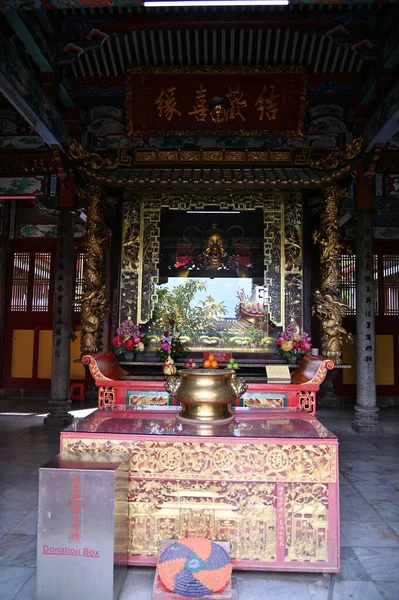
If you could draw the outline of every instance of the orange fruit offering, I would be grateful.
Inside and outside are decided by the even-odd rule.
[[[206,368],[210,368],[211,366],[211,361],[208,359],[203,362],[203,367]]]
[[[215,356],[214,355],[210,353],[209,355],[208,353],[208,360],[211,362],[215,360]]]
[[[211,368],[217,368],[218,366],[218,362],[216,360],[212,360],[210,364]]]

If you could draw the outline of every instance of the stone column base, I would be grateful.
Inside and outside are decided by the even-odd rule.
[[[68,413],[58,415],[54,415],[50,414],[44,419],[43,424],[44,429],[64,429],[70,425],[74,420],[74,416]]]
[[[376,407],[371,407],[369,408],[365,407],[355,406],[355,418],[352,423],[353,430],[359,433],[377,433],[382,432],[382,428],[380,424],[378,419],[378,415],[379,409]]]

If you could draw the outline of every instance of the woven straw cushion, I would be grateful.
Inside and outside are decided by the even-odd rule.
[[[222,590],[231,578],[232,567],[228,553],[219,545],[205,538],[185,538],[168,546],[161,554],[158,565],[158,571],[161,581],[168,590],[181,596],[190,597],[200,597]]]

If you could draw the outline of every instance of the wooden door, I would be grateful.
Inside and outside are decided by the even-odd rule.
[[[5,388],[18,388],[45,389],[50,387],[51,377],[53,322],[53,300],[55,245],[55,240],[36,240],[25,241],[21,240],[14,241],[8,257],[6,283],[4,335],[3,384]],[[79,336],[71,342],[71,379],[84,379],[84,370],[82,365],[74,363],[73,360],[80,357]],[[82,257],[80,253],[77,257],[77,276],[75,290],[81,293]],[[72,328],[76,328],[80,322],[79,305],[70,308],[73,313]]]

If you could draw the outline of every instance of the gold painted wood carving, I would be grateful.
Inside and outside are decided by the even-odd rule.
[[[265,293],[264,302],[271,319],[276,325],[283,325],[293,317],[299,325],[302,321],[302,203],[300,193],[263,192],[211,191],[199,190],[189,192],[167,191],[146,191],[140,194],[127,190],[124,201],[124,219],[122,241],[122,256],[120,310],[120,321],[129,318],[136,322],[145,323],[151,318],[156,300],[156,286],[159,278],[160,232],[161,210],[200,210],[214,206],[222,210],[233,210],[242,211],[259,209],[263,210],[264,238],[264,277]]]
[[[190,440],[156,441],[149,440],[100,438],[63,438],[64,450],[71,452],[100,452],[130,455],[129,513],[129,554],[130,558],[158,556],[161,540],[193,536],[202,536],[231,542],[231,558],[246,561],[258,560],[280,568],[286,563],[320,563],[329,561],[328,540],[338,532],[330,531],[329,514],[330,485],[336,489],[337,477],[337,446],[333,444],[303,442],[267,443]]]
[[[213,135],[258,136],[279,135],[292,136],[303,135],[305,122],[307,78],[305,68],[294,66],[244,67],[229,66],[207,66],[203,67],[135,67],[128,69],[126,81],[126,113],[129,136],[174,136]]]
[[[104,242],[110,236],[102,216],[102,204],[104,200],[104,193],[102,187],[91,185],[86,188],[79,190],[79,195],[87,199],[88,207],[88,215],[85,242],[85,255],[83,275],[82,319],[81,353],[96,353],[99,349],[98,331],[101,321],[109,310],[108,292],[103,282]]]
[[[269,444],[241,442],[232,444],[219,442],[189,441],[181,441],[177,439],[172,442],[140,440],[125,441],[96,438],[90,439],[66,438],[64,442],[69,450],[77,451],[110,452],[114,453],[129,452],[131,478],[171,478],[175,480],[184,480],[195,475],[206,481],[260,481],[277,482],[281,481],[312,482],[336,482],[336,446],[329,444],[304,445],[299,443]]]
[[[321,270],[321,287],[315,291],[314,297],[315,303],[311,312],[320,319],[322,328],[322,355],[334,360],[336,364],[342,364],[343,339],[347,338],[350,342],[353,338],[342,325],[343,316],[346,305],[341,302],[341,271],[340,262],[343,245],[340,241],[339,230],[339,207],[340,199],[349,193],[332,185],[323,190],[322,207],[322,213],[320,225],[321,233],[315,232],[313,236],[314,243],[318,243],[321,248],[320,264]]]

